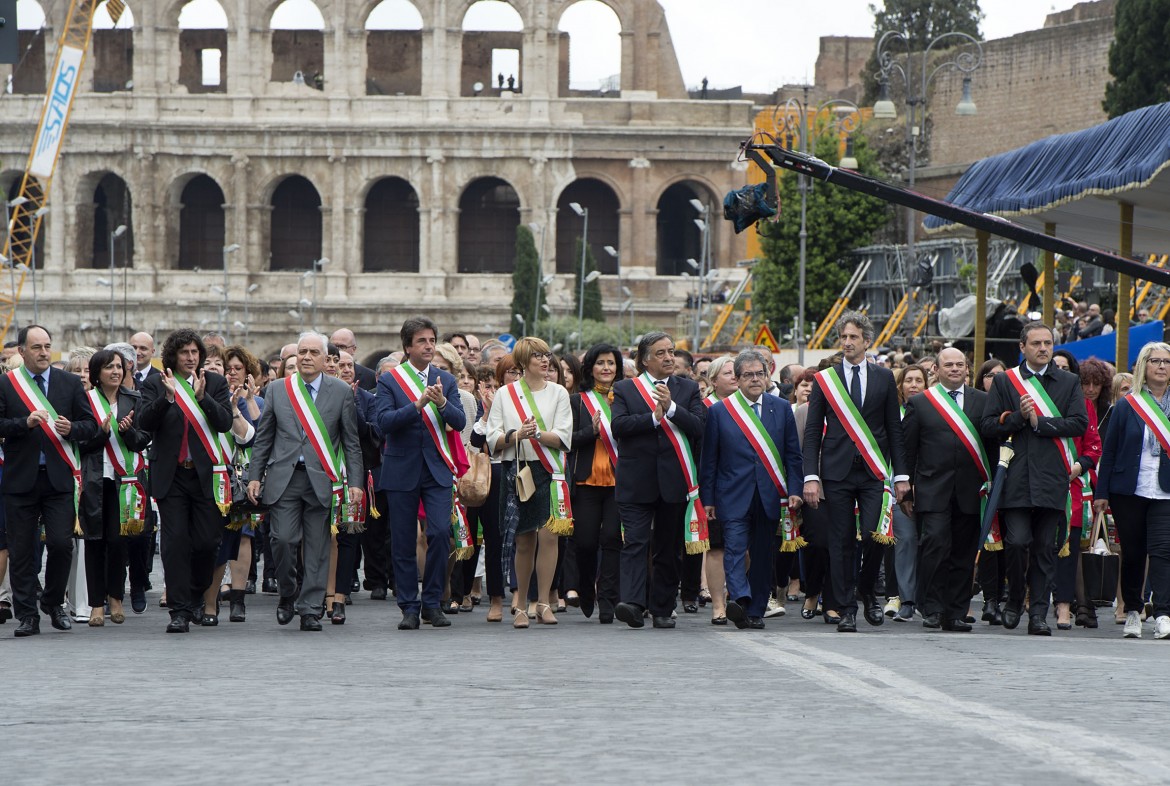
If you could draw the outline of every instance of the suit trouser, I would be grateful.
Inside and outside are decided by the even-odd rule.
[[[977,572],[977,579],[984,601],[1000,602],[1003,593],[1006,576],[1006,563],[1003,549],[992,551],[979,551],[979,562]]]
[[[1003,537],[1009,593],[1009,605],[1017,610],[1022,608],[1026,585],[1030,596],[1029,616],[1046,617],[1049,609],[1049,597],[1055,580],[1058,546],[1055,542],[1058,530],[1065,515],[1065,510],[1035,507],[1001,509],[1001,520],[1004,524]]]
[[[872,596],[884,553],[884,547],[871,538],[879,519],[883,490],[882,481],[875,479],[864,463],[854,462],[848,475],[843,480],[822,482],[830,514],[829,543],[830,571],[834,599],[839,613],[856,613],[857,607],[856,593],[866,596]],[[857,521],[854,515],[855,502],[859,509],[862,539],[861,568],[856,571]]]
[[[167,593],[168,608],[173,618],[182,617],[190,619],[203,604],[202,596],[210,585],[220,541],[224,528],[224,518],[213,500],[208,495],[210,490],[201,483],[196,470],[177,467],[167,496],[157,500],[159,511],[161,554]]]
[[[648,608],[653,616],[669,616],[674,609],[679,583],[685,502],[671,503],[660,499],[656,502],[647,504],[637,503],[617,503],[625,535],[625,542],[620,557],[620,595],[623,602],[635,604],[640,607],[649,600]],[[652,576],[648,577],[648,556],[652,565]]]
[[[832,589],[829,553],[829,532],[831,525],[827,505],[823,504],[815,509],[806,505],[801,508],[802,516],[801,534],[806,540],[808,545],[798,551],[804,588],[806,596],[821,596],[823,608],[834,609],[836,605]]]
[[[381,515],[377,518],[367,515],[366,528],[361,537],[361,543],[364,556],[366,589],[386,589],[392,585],[392,569],[389,553],[389,523],[388,508],[384,492],[379,490],[375,494],[371,503]]]
[[[275,562],[279,594],[282,599],[296,597],[294,608],[296,614],[321,616],[323,612],[323,601],[327,583],[331,544],[329,517],[330,509],[320,503],[306,470],[294,470],[283,494],[270,505],[268,517],[270,543]],[[303,578],[299,595],[297,595],[297,567],[298,551],[303,561]]]
[[[620,571],[622,544],[621,521],[613,487],[578,485],[574,490],[572,502],[575,517],[573,537],[578,579],[576,588],[582,598],[590,601],[601,598],[615,605],[619,601]],[[601,553],[600,573],[598,569],[598,549]]]
[[[919,594],[924,615],[938,613],[948,620],[963,619],[968,613],[971,591],[971,574],[979,544],[979,514],[961,512],[952,497],[950,508],[945,511],[920,512],[917,516],[922,528],[922,536],[918,551],[919,561]]]
[[[64,601],[71,563],[75,515],[72,493],[56,491],[52,486],[45,470],[37,472],[32,490],[28,493],[4,495],[14,617],[18,619],[38,616],[36,604],[38,591],[40,523],[44,523],[46,552],[45,582],[40,603],[45,607],[60,606]]]
[[[421,498],[426,518],[425,533],[427,545],[424,567],[421,606],[428,609],[439,609],[446,582],[448,559],[452,534],[451,520],[453,500],[452,487],[437,484],[425,466],[420,473],[420,485],[411,491],[386,491],[391,535],[391,553],[395,577],[397,602],[403,613],[419,613],[420,605],[416,551],[419,503]]]
[[[919,551],[920,547],[917,524],[912,518],[903,513],[899,506],[895,506],[893,513],[893,526],[895,542],[892,548],[887,549],[887,553],[892,555],[894,583],[887,576],[886,589],[886,596],[897,594],[903,603],[914,603],[920,595],[920,580],[918,567]]]
[[[758,490],[754,490],[752,502],[745,518],[739,519],[720,518],[724,542],[724,566],[728,597],[738,602],[747,599],[746,612],[749,617],[764,617],[772,586],[772,555],[775,544],[775,535],[778,522],[765,516]],[[751,558],[750,570],[746,568],[746,559],[749,553]]]

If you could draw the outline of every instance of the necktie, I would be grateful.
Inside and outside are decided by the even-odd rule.
[[[948,395],[955,401],[958,402],[959,395],[961,390],[951,390],[953,391],[948,391]]]
[[[754,412],[757,418],[761,418],[761,411],[759,401],[751,405]]]
[[[315,385],[308,385],[308,390],[311,400],[315,401],[316,387]]]
[[[860,376],[860,365],[852,366],[853,377],[850,386],[850,397],[859,410],[862,405],[862,394]]]
[[[47,397],[47,384],[43,374],[36,374],[33,378],[41,392]],[[44,466],[46,462],[43,450],[39,455],[38,462],[40,466]]]

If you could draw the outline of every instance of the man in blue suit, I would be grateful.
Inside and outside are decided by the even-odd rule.
[[[771,573],[776,530],[784,507],[799,508],[803,498],[791,490],[790,483],[802,484],[804,474],[803,461],[792,408],[780,398],[766,393],[767,365],[761,353],[745,349],[733,362],[739,389],[735,394],[711,406],[707,416],[699,482],[708,518],[718,517],[724,536],[724,565],[729,599],[726,616],[739,628],[762,629],[772,582]],[[749,553],[751,558],[750,575],[744,564]]]
[[[380,376],[376,396],[376,423],[385,440],[378,488],[386,492],[391,534],[391,557],[395,575],[397,600],[403,615],[399,630],[419,629],[420,606],[415,546],[420,498],[425,512],[426,553],[421,603],[422,617],[434,627],[450,626],[440,607],[448,560],[453,498],[454,464],[448,444],[447,426],[458,435],[465,425],[465,415],[461,405],[455,377],[431,366],[438,330],[431,320],[420,316],[407,319],[400,330],[406,362]]]

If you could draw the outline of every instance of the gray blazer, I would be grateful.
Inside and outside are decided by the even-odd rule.
[[[271,384],[265,390],[265,407],[257,427],[248,481],[265,479],[262,502],[271,505],[284,494],[299,459],[303,455],[307,474],[320,503],[326,507],[330,505],[331,484],[316,453],[301,427],[281,378]],[[338,378],[322,375],[320,387],[314,401],[334,447],[343,446],[349,487],[365,488],[365,477],[357,426],[356,409],[351,388]]]

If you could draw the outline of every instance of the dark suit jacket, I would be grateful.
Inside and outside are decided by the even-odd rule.
[[[572,395],[570,400],[573,419],[572,450],[568,457],[567,473],[571,484],[587,480],[592,472],[595,448],[604,450],[600,443],[600,436],[593,432],[592,417],[582,400],[580,393]]]
[[[958,509],[965,514],[978,514],[980,510],[980,491],[982,482],[975,460],[923,392],[906,401],[906,414],[902,422],[908,467],[914,494],[914,509],[919,512],[941,512],[949,510],[952,499],[956,500]],[[998,454],[997,442],[980,435],[979,427],[988,395],[970,386],[963,385],[963,411],[971,422],[986,452],[990,472],[994,475]]]
[[[375,371],[358,363],[355,360],[355,378],[358,384],[359,388],[369,391],[375,391],[377,387],[377,377]]]
[[[382,434],[376,423],[376,396],[359,385],[354,394],[359,438],[362,448],[363,464],[368,471],[381,466],[381,457],[383,446]]]
[[[139,383],[137,379],[137,368],[131,376],[134,378],[136,391],[137,390],[141,391],[146,381],[153,377],[161,375],[161,372],[155,367],[152,365],[147,368],[145,377],[142,384]]]
[[[79,514],[80,521],[87,537],[98,538],[102,536],[102,510],[104,455],[111,435],[101,428],[99,423],[96,435],[81,445],[82,477],[82,489]],[[120,420],[133,411],[133,424],[131,428],[122,432],[123,439],[130,450],[140,452],[147,448],[150,442],[150,435],[138,426],[142,396],[137,390],[133,391],[123,388],[118,391],[116,420]]]
[[[854,458],[861,454],[826,399],[819,382],[814,382],[809,400],[803,447],[805,473],[818,475],[822,482],[844,480],[851,470]],[[867,384],[860,412],[892,469],[893,476],[907,475],[900,408],[893,375],[889,370],[870,363],[866,372]],[[848,386],[841,363],[832,367],[832,371]]]
[[[31,429],[27,426],[27,418],[32,411],[17,394],[10,375],[24,372],[18,369],[0,377],[0,434],[4,439],[5,464],[0,489],[4,494],[20,494],[32,491],[39,471],[39,455],[44,452],[46,471],[51,485],[57,492],[72,492],[74,483],[72,471],[41,426]],[[66,441],[80,444],[94,437],[98,429],[80,377],[54,368],[49,374],[47,398],[59,416],[68,419],[73,425]]]
[[[419,487],[421,471],[425,465],[433,480],[440,486],[451,487],[455,480],[423,423],[422,416],[388,371],[379,378],[375,404],[376,423],[385,440],[378,489],[392,491],[411,491]],[[428,373],[428,386],[441,382],[446,404],[439,412],[446,424],[461,432],[466,424],[466,415],[463,409],[455,376],[431,366]]]
[[[188,447],[206,499],[212,499],[211,480],[213,464],[194,427],[189,425],[178,404],[168,402],[161,374],[148,376],[142,391],[143,402],[136,418],[138,425],[152,435],[152,444],[148,454],[151,462],[150,469],[151,495],[157,499],[167,497],[178,463],[182,434],[186,431],[188,435]],[[199,404],[211,428],[218,432],[226,432],[231,428],[232,420],[229,388],[224,376],[207,371],[205,394]]]
[[[766,518],[777,522],[788,499],[780,496],[763,463],[728,411],[726,401],[719,401],[710,407],[707,415],[700,474],[703,505],[714,507],[719,522],[748,519],[754,492],[758,492]],[[780,453],[788,494],[800,496],[804,477],[802,452],[791,405],[776,396],[764,393],[761,399],[761,421]]]
[[[619,459],[616,471],[616,501],[620,503],[651,504],[661,499],[675,503],[684,503],[688,492],[676,454],[663,428],[653,424],[652,411],[636,388],[632,379],[623,379],[613,386],[614,400],[611,406],[613,433],[618,442]],[[689,439],[697,469],[700,458],[700,448],[707,411],[694,380],[672,375],[667,381],[676,410],[672,421]]]
[[[1136,490],[1142,452],[1144,445],[1145,423],[1136,413],[1124,398],[1113,404],[1110,426],[1105,435],[1094,498],[1107,500],[1114,494],[1133,495]],[[1170,492],[1170,457],[1164,452],[1159,456],[1158,474],[1159,486],[1163,491]]]
[[[1041,383],[1063,417],[1056,418],[1038,417],[1038,428],[1034,432],[1029,422],[1020,412],[1020,396],[1005,374],[996,375],[984,410],[981,429],[985,437],[1001,440],[1012,438],[1015,455],[1008,469],[1004,491],[1000,501],[1000,508],[1021,508],[1040,507],[1064,510],[1069,488],[1069,478],[1054,437],[1078,437],[1085,433],[1088,423],[1085,401],[1078,376],[1050,365]],[[1001,413],[1009,413],[1000,423]]]

